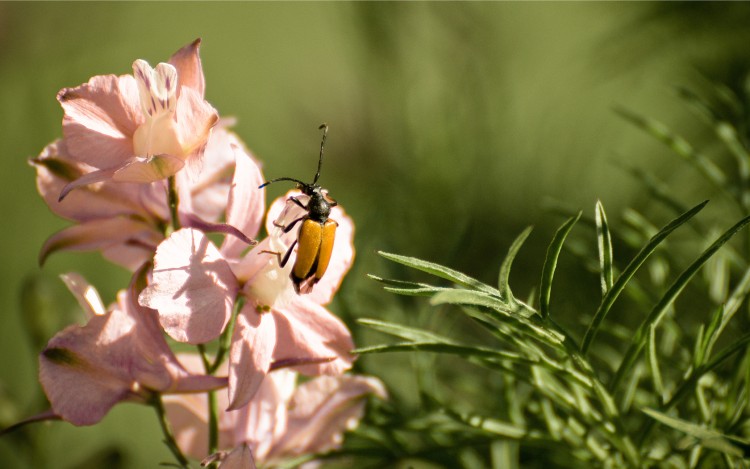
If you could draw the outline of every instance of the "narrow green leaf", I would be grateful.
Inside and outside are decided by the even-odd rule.
[[[603,296],[612,286],[614,281],[613,266],[613,254],[612,239],[608,224],[607,218],[601,201],[597,201],[596,206],[596,213],[595,217],[598,246],[600,269],[600,275],[602,294]]]
[[[533,361],[514,353],[495,349],[465,345],[453,344],[438,342],[404,342],[406,343],[386,344],[359,348],[352,351],[352,353],[361,355],[366,354],[413,351],[423,351],[456,355],[464,357],[474,357],[506,360],[527,365],[534,364]]]
[[[676,229],[688,221],[704,208],[708,201],[704,201],[683,214],[668,224],[652,237],[649,241],[635,256],[618,277],[602,300],[601,304],[595,313],[591,323],[586,332],[581,346],[581,350],[584,355],[587,353],[600,327],[602,322],[610,310],[612,306],[629,281],[640,267],[662,242],[668,236]]]
[[[357,320],[358,323],[387,334],[415,342],[430,342],[453,343],[455,342],[448,338],[423,329],[414,328],[394,323],[373,319],[362,318]]]
[[[552,282],[560,253],[565,240],[575,223],[580,219],[582,212],[578,212],[577,215],[567,220],[556,232],[548,248],[542,272],[540,291],[540,313],[542,318],[545,319],[549,316],[549,305],[551,293]]]
[[[666,125],[653,119],[644,117],[623,108],[616,108],[615,112],[628,121],[645,131],[670,148],[677,155],[683,158],[689,162],[700,171],[709,182],[722,189],[726,189],[727,178],[723,171],[710,160],[695,150],[689,142],[680,136],[673,133]]]
[[[437,294],[431,299],[431,304],[435,305],[442,304],[455,304],[465,306],[475,306],[485,308],[479,311],[485,312],[488,318],[492,320],[515,325],[519,332],[524,332],[544,342],[559,345],[565,340],[564,335],[535,322],[531,318],[519,311],[515,311],[498,299],[481,292],[466,290],[455,289],[444,291]]]
[[[735,437],[725,435],[713,429],[703,427],[688,421],[673,417],[653,409],[645,408],[641,410],[652,418],[665,425],[688,435],[696,439],[700,445],[706,448],[715,450],[736,457],[742,457],[744,453],[744,449],[750,448],[750,443],[746,442]]]
[[[534,227],[529,226],[516,238],[509,248],[500,268],[498,280],[498,289],[503,297],[511,304],[513,301],[513,296],[509,284],[509,277],[512,265],[513,262],[518,252]]]
[[[500,292],[492,287],[462,273],[438,264],[433,263],[416,258],[378,251],[378,254],[387,259],[392,261],[456,283],[465,287],[485,292],[496,296],[500,296]]]
[[[704,329],[700,329],[705,332],[699,336],[699,347],[694,358],[694,366],[697,367],[703,364],[706,360],[710,359],[708,345],[713,343],[716,335],[723,320],[725,309],[724,305],[722,305],[713,313],[708,326]]]
[[[655,326],[653,323],[649,328],[648,340],[649,364],[651,369],[653,382],[655,391],[660,397],[662,402],[664,401],[665,391],[658,361],[655,336]]]
[[[740,230],[750,223],[750,215],[741,220],[725,232],[710,246],[689,266],[685,269],[669,288],[636,331],[621,364],[616,373],[610,387],[611,391],[616,389],[622,378],[629,373],[643,348],[646,340],[649,327],[653,324],[657,324],[671,305],[687,284],[705,263],[727,242]]]
[[[393,293],[408,296],[431,296],[438,292],[445,290],[445,288],[434,286],[424,283],[414,282],[383,278],[370,274],[366,275],[371,279],[375,280],[385,285],[383,290]]]

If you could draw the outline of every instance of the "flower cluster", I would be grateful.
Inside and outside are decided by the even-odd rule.
[[[353,343],[348,327],[326,308],[353,262],[353,222],[339,205],[330,212],[339,227],[326,274],[308,294],[297,294],[289,277],[293,262],[280,266],[280,255],[294,246],[296,232],[280,228],[304,216],[305,195],[293,191],[272,203],[265,219],[267,237],[257,242],[265,214],[264,179],[256,159],[205,99],[205,81],[196,40],[153,68],[144,59],[133,62],[133,75],[98,75],[78,87],[62,89],[57,97],[64,111],[62,138],[48,145],[31,163],[36,170],[38,190],[52,211],[74,223],[50,237],[41,249],[40,261],[63,250],[96,250],[133,273],[130,285],[119,293],[116,302],[106,309],[94,288],[80,276],[70,273],[63,278],[89,317],[85,325],[72,325],[54,336],[40,356],[40,379],[55,416],[80,426],[98,423],[117,402],[132,401],[154,405],[169,424],[162,426],[179,463],[186,466],[185,454],[227,467],[249,467],[307,453],[326,451],[339,444],[342,431],[357,424],[367,395],[386,396],[381,383],[373,378],[343,374],[351,368]],[[197,346],[198,354],[176,356],[167,338]],[[316,377],[297,385],[297,374]]]

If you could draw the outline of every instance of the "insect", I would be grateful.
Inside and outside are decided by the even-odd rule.
[[[295,182],[298,188],[309,198],[306,205],[296,197],[292,196],[288,199],[306,211],[305,215],[294,220],[286,226],[274,223],[274,225],[282,229],[284,233],[288,233],[301,221],[297,236],[282,258],[280,253],[265,251],[279,256],[279,265],[283,268],[288,262],[295,245],[298,246],[296,259],[290,275],[297,293],[309,293],[317,282],[322,278],[326,271],[332,254],[336,230],[338,223],[334,220],[329,218],[331,208],[336,206],[337,202],[329,197],[324,189],[317,182],[320,176],[324,148],[328,127],[325,123],[318,128],[323,130],[317,170],[312,183],[308,183],[289,177],[281,177],[266,182],[258,188],[280,181],[288,181]]]

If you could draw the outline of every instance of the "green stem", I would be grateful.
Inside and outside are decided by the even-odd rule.
[[[227,326],[219,339],[219,348],[215,357],[214,361],[207,370],[208,373],[212,374],[216,372],[223,362],[231,343],[231,338],[233,334],[233,331],[237,316],[244,306],[245,301],[244,297],[239,294],[235,299],[233,313]]]
[[[209,454],[215,453],[218,449],[218,408],[215,391],[207,391],[208,405],[208,425],[209,429],[208,442]],[[202,343],[197,345],[203,364],[204,368],[207,374],[212,374],[212,366],[205,347]],[[214,467],[212,464],[210,467]]]
[[[164,437],[164,442],[172,453],[178,462],[180,467],[185,469],[189,469],[189,462],[178,446],[175,439],[170,425],[166,417],[166,413],[163,403],[161,394],[155,392],[149,402],[149,404],[155,409]]]
[[[670,399],[660,407],[659,411],[666,412],[672,408],[688,394],[694,387],[703,375],[719,366],[726,360],[738,352],[745,349],[750,343],[750,334],[745,334],[723,350],[711,361],[697,368],[691,373],[688,376],[676,390]],[[638,444],[641,448],[648,439],[657,421],[653,419],[649,419],[640,433]]]
[[[178,231],[181,227],[179,220],[178,212],[179,198],[176,189],[176,180],[174,176],[169,176],[167,181],[168,181],[167,193],[169,210],[170,210],[171,222],[171,231]]]

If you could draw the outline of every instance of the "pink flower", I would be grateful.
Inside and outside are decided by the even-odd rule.
[[[199,164],[211,130],[218,120],[218,114],[204,99],[205,83],[198,51],[201,40],[197,40],[174,53],[169,63],[160,63],[153,69],[144,59],[133,62],[133,75],[117,76],[113,75],[95,76],[86,83],[75,88],[65,88],[57,94],[64,111],[63,125],[64,141],[71,159],[95,169],[67,185],[60,194],[61,199],[74,188],[109,179],[124,182],[153,182],[175,174],[187,164],[194,167]]]
[[[250,403],[239,410],[219,411],[219,447],[232,452],[219,454],[224,456],[220,467],[254,468],[256,462],[268,465],[305,454],[326,452],[340,447],[344,431],[354,429],[363,415],[367,396],[374,395],[384,399],[387,395],[382,383],[377,378],[353,375],[321,376],[297,386],[297,373],[289,370],[278,370],[269,374]],[[179,446],[186,453],[198,459],[204,458],[207,452],[207,407],[205,395],[194,395],[165,397],[165,406]],[[181,358],[188,367],[199,367],[198,359]],[[223,397],[219,395],[219,406],[227,403]]]
[[[228,325],[238,294],[245,298],[245,305],[236,317],[229,356],[229,409],[237,409],[247,404],[259,388],[272,364],[294,366],[297,370],[309,375],[341,373],[350,367],[354,357],[350,354],[353,344],[350,333],[344,324],[323,306],[328,303],[351,265],[354,254],[352,243],[353,223],[341,207],[335,207],[330,216],[339,222],[337,238],[328,271],[311,294],[301,296],[294,293],[289,274],[293,260],[283,269],[279,267],[277,256],[267,253],[284,251],[294,233],[281,236],[270,235],[242,257],[235,257],[238,253],[236,246],[224,244],[220,250],[202,232],[192,229],[179,230],[158,246],[155,257],[152,283],[142,292],[139,300],[142,305],[158,310],[161,326],[175,340],[196,345],[216,339]],[[293,205],[285,198],[276,200],[269,211],[268,220],[274,220],[285,206]],[[269,221],[267,227],[268,232],[278,234],[279,230]]]
[[[91,425],[99,422],[116,403],[123,401],[145,402],[155,393],[174,393],[199,392],[216,389],[226,385],[226,379],[190,373],[177,360],[167,345],[154,312],[138,305],[133,294],[134,286],[118,295],[118,302],[106,312],[94,289],[79,276],[69,275],[63,278],[91,318],[84,326],[72,325],[54,336],[40,356],[40,380],[55,415],[76,425]]]
[[[63,187],[90,171],[91,167],[72,158],[65,140],[59,140],[47,146],[39,157],[31,161],[37,171],[37,188],[53,212],[77,223],[52,235],[45,243],[40,252],[40,263],[53,253],[64,250],[100,250],[106,258],[133,270],[152,258],[157,245],[164,239],[165,228],[172,223],[167,200],[166,184],[162,181],[150,183],[132,183],[105,181],[78,188],[61,201],[57,199]],[[247,245],[248,238],[241,232],[256,233],[261,223],[265,204],[264,192],[256,189],[263,179],[259,167],[237,136],[221,127],[215,127],[209,139],[203,155],[203,169],[198,176],[192,179],[184,172],[177,173],[176,184],[179,197],[178,215],[183,226],[195,226],[204,229],[229,232],[236,235],[226,242],[233,245],[235,250]],[[223,214],[227,225],[216,224]]]
[[[77,88],[62,90],[58,96],[65,112],[63,123],[64,138],[49,145],[31,162],[36,169],[38,190],[54,213],[78,223],[55,234],[47,240],[40,253],[40,261],[58,250],[101,250],[107,258],[132,270],[151,258],[166,229],[174,224],[169,210],[165,177],[174,175],[179,199],[178,212],[180,225],[234,234],[249,243],[242,233],[245,228],[255,231],[261,222],[264,203],[262,192],[249,188],[262,182],[260,171],[240,140],[221,126],[215,126],[218,117],[214,109],[203,99],[205,84],[198,52],[200,41],[195,41],[174,54],[168,63],[163,63],[152,69],[144,60],[134,62],[134,76],[97,76]],[[248,207],[228,207],[228,198],[248,203],[259,197],[258,212],[248,211]],[[231,220],[227,211],[227,225],[216,224],[226,210],[234,211]],[[232,185],[231,176],[235,163],[239,167]],[[187,164],[188,171],[177,171]]]

